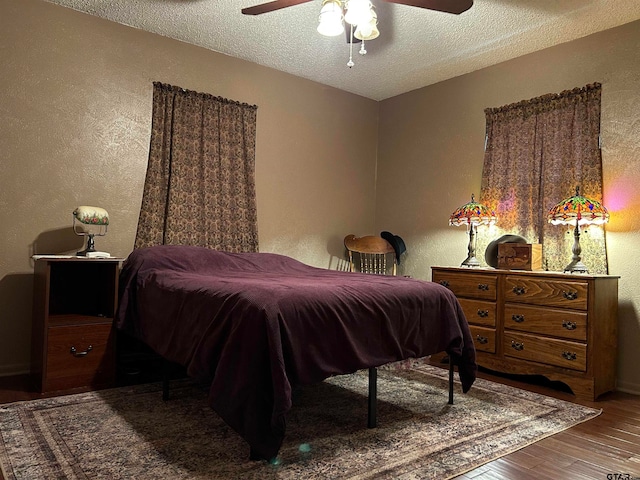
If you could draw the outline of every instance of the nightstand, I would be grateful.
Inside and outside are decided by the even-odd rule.
[[[115,382],[115,334],[113,324],[117,303],[119,270],[122,258],[90,258],[71,256],[52,256],[35,256],[32,340],[32,372],[38,389],[43,393],[84,387],[101,388],[113,386]]]

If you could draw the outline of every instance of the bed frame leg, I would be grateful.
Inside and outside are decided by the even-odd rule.
[[[369,370],[368,400],[368,428],[375,428],[377,425],[377,371],[376,367],[370,367]]]
[[[167,360],[163,358],[162,361],[162,397],[163,401],[167,401],[169,398],[170,376],[170,365]]]
[[[453,398],[454,376],[454,363],[452,360],[451,356],[449,356],[449,397],[448,404],[453,404],[454,402]]]

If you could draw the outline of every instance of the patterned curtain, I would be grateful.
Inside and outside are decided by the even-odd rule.
[[[148,163],[141,209],[135,242],[135,248],[166,244],[195,245],[231,252],[258,252],[257,218],[254,170],[255,163],[256,107],[172,86],[154,82],[152,128]]]
[[[482,203],[495,209],[498,217],[499,236],[505,233],[518,234],[531,243],[543,244],[544,268],[553,271],[562,271],[571,260],[574,226],[553,226],[547,222],[547,212],[557,203],[574,195],[576,186],[580,186],[580,194],[602,202],[602,160],[599,146],[601,85],[597,83],[557,94],[552,94],[497,108],[486,109],[487,146],[485,151],[481,195]],[[582,249],[582,258],[591,273],[604,274],[608,273],[604,231],[602,226],[581,227],[580,245]],[[489,238],[478,242],[479,250],[495,238]]]

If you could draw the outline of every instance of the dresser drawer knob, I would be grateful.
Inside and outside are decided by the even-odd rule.
[[[478,284],[478,289],[482,291],[488,291],[489,289],[489,285],[487,284]]]
[[[521,286],[514,286],[512,290],[514,294],[519,295],[523,295],[525,292],[525,288]]]
[[[488,342],[488,338],[484,336],[477,335],[476,338],[477,342],[480,344],[487,344]]]
[[[515,350],[520,351],[524,350],[524,344],[521,342],[517,342],[512,340],[511,343],[511,347]]]
[[[564,320],[562,324],[562,327],[568,330],[575,330],[577,326],[578,325],[574,322]]]
[[[574,300],[578,298],[578,292],[576,291],[563,291],[562,293],[564,298],[568,300]]]
[[[489,316],[489,314],[488,310],[480,310],[480,308],[477,312],[477,315],[482,318],[485,318]]]
[[[524,315],[520,314],[513,314],[511,318],[512,318],[512,320],[518,323],[521,323],[525,321],[525,319]]]
[[[446,280],[440,280],[438,283],[443,286],[445,287],[449,287],[449,282]]]
[[[92,345],[89,345],[85,351],[79,352],[78,352],[74,346],[71,347],[70,352],[70,353],[76,357],[83,357],[87,355],[93,349]]]
[[[573,352],[563,351],[562,353],[562,357],[566,359],[571,361],[576,360],[577,356],[577,354]]]

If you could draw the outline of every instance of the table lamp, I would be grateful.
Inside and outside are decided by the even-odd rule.
[[[579,228],[582,225],[603,224],[608,222],[609,218],[609,214],[607,210],[600,202],[583,196],[579,194],[579,186],[576,186],[576,190],[575,195],[562,201],[549,210],[548,217],[548,222],[554,225],[575,225],[574,234],[574,244],[572,248],[572,261],[565,267],[564,272],[572,272],[588,273],[588,268],[581,262],[581,248],[579,242],[580,233]]]
[[[469,236],[468,255],[466,259],[462,262],[461,266],[472,267],[478,267],[480,264],[475,255],[476,249],[476,242],[475,235],[477,226],[482,224],[491,225],[496,223],[497,218],[495,212],[490,210],[485,206],[475,201],[474,195],[472,193],[470,202],[465,204],[454,211],[451,215],[449,221],[449,225],[456,226],[466,225],[469,230]]]
[[[88,206],[79,206],[73,212],[73,230],[76,235],[88,237],[87,246],[84,250],[77,252],[77,256],[96,257],[109,257],[110,255],[105,252],[99,252],[95,250],[94,239],[95,236],[102,236],[106,235],[109,223],[109,217],[107,211],[103,208]],[[78,231],[80,224],[82,229]]]

